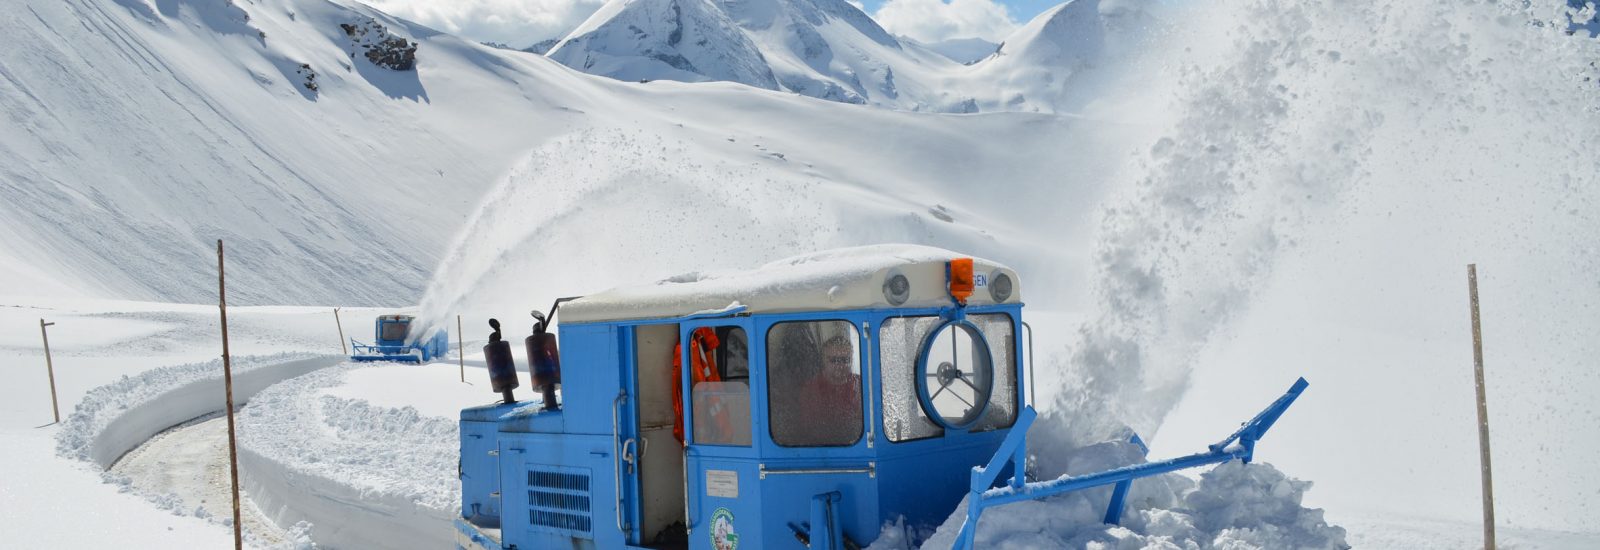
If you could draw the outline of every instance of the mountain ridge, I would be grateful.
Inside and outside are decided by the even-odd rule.
[[[962,61],[915,41],[896,38],[856,6],[840,0],[612,0],[566,37],[546,55],[578,70],[624,80],[730,81],[764,89],[786,91],[821,99],[902,110],[959,113],[1002,111],[1059,111],[1057,100],[1076,74],[1092,69],[1105,59],[1108,19],[1099,0],[1069,0],[1037,16],[1011,34],[988,55]],[[705,36],[704,28],[718,29],[720,40],[699,39],[687,48],[681,43],[686,29],[693,36]],[[1109,7],[1113,18],[1126,11],[1139,11],[1139,3],[1120,2]],[[1119,30],[1131,35],[1140,29],[1131,27]]]

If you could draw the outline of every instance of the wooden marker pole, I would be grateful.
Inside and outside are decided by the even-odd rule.
[[[55,423],[60,422],[57,394],[53,373],[53,363],[48,343],[48,337],[46,327],[54,325],[54,322],[46,322],[41,318],[40,320],[41,332],[47,363],[47,369],[51,392],[53,410]]]
[[[460,378],[461,382],[465,383],[464,374],[464,334],[462,330],[461,316],[457,315],[458,325],[458,360],[460,368]]]
[[[1489,432],[1483,364],[1482,339],[1480,326],[1479,303],[1475,264],[1468,264],[1468,271],[1475,374],[1478,427],[1480,446],[1481,479],[1482,485],[1484,533],[1484,549],[1489,550],[1496,549]]]
[[[229,351],[225,294],[224,259],[223,241],[219,238],[217,245],[219,284],[219,311],[221,319],[221,326],[226,398],[226,410],[228,425],[228,436],[233,512],[234,541],[236,550],[242,550],[242,532],[236,439],[234,412],[234,404],[231,380],[231,360]]]
[[[342,331],[342,323],[339,318],[339,312],[340,308],[335,307],[333,311],[336,321],[336,327],[337,325],[340,340],[342,353],[347,356],[349,355],[345,338]]]

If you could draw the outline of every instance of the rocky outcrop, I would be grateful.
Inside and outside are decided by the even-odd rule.
[[[320,89],[316,81],[317,74],[313,68],[308,64],[302,63],[296,70],[296,75],[301,78],[301,85],[308,90],[312,92],[316,92]]]
[[[417,43],[392,32],[386,26],[371,18],[364,17],[354,22],[340,24],[341,28],[350,40],[350,54],[352,58],[359,52],[375,65],[395,71],[414,71],[416,61]]]
[[[560,42],[560,38],[541,41],[521,50],[530,53],[541,55],[545,55]]]

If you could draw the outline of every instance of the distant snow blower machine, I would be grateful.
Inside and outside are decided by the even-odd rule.
[[[379,315],[375,321],[375,345],[366,345],[351,338],[351,348],[354,352],[351,356],[352,361],[385,361],[423,363],[444,355],[449,349],[447,332],[440,330],[434,330],[429,337],[410,340],[411,327],[415,319],[414,315]]]
[[[455,522],[457,549],[852,550],[874,543],[886,524],[904,523],[910,533],[930,533],[967,500],[956,548],[972,549],[981,512],[1009,503],[1101,486],[1111,493],[1105,522],[1118,523],[1130,485],[1137,478],[1232,460],[1251,462],[1257,443],[1307,386],[1303,379],[1228,437],[1193,455],[1120,467],[1096,473],[1030,482],[1025,474],[1027,429],[1036,417],[1031,400],[1031,330],[1023,320],[1022,286],[1015,271],[998,264],[924,246],[877,246],[831,251],[773,263],[759,270],[620,289],[558,302],[546,319],[537,313],[526,345],[541,398],[519,403],[511,343],[500,338],[498,322],[485,352],[499,403],[463,409],[460,416],[461,511]]]

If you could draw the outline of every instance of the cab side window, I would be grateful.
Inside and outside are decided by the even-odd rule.
[[[983,418],[971,430],[977,432],[1010,427],[1016,420],[1018,408],[1017,374],[1018,366],[1014,338],[1014,321],[1010,315],[1001,313],[969,315],[968,319],[976,324],[984,335],[991,353],[994,372],[992,396]]]
[[[717,351],[718,363],[723,380],[749,380],[748,351],[748,345],[744,329],[737,327],[719,327],[717,331],[721,345]]]
[[[691,373],[692,434],[695,444],[749,446],[752,440],[750,396],[748,377],[748,351],[745,345],[747,338],[743,329],[738,327],[717,327],[714,331],[710,329],[697,329],[692,335],[687,351]]]
[[[903,442],[943,436],[944,430],[927,416],[920,403],[917,391],[916,366],[923,342],[942,321],[938,316],[890,317],[884,321],[879,332],[878,350],[880,358],[883,417],[883,433],[892,442]]]
[[[769,426],[773,441],[780,446],[800,447],[850,446],[859,441],[864,432],[859,334],[853,324],[845,321],[778,322],[769,331],[767,337],[767,372],[770,413]]]

